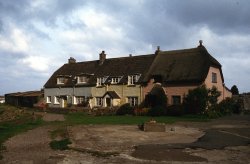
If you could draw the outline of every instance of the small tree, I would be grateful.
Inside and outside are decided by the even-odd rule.
[[[191,114],[197,113],[201,113],[206,110],[208,103],[208,90],[205,85],[200,86],[192,90],[189,90],[188,94],[187,95],[184,99],[184,105],[187,111],[187,113],[193,113]]]
[[[208,89],[208,100],[209,104],[208,105],[212,107],[216,105],[218,101],[218,99],[221,94],[214,85],[211,89]]]
[[[233,85],[231,88],[232,95],[239,95],[239,91],[236,85]]]

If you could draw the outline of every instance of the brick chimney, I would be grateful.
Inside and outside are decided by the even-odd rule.
[[[155,52],[156,56],[161,50],[160,49],[160,46],[157,46],[157,50]]]
[[[104,62],[106,58],[106,56],[105,51],[102,51],[99,55],[99,65],[102,65]]]
[[[68,64],[71,64],[76,63],[76,60],[72,57],[71,56],[68,60]]]

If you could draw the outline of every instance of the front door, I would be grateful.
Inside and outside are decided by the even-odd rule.
[[[106,106],[109,107],[111,106],[111,98],[106,98]]]

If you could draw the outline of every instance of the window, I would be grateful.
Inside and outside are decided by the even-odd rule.
[[[216,73],[212,73],[212,83],[217,83],[217,74]]]
[[[131,106],[137,106],[138,104],[138,97],[128,97],[128,102],[130,105]]]
[[[119,82],[121,78],[122,77],[112,77],[111,82],[111,84],[115,84],[119,83]]]
[[[172,104],[175,105],[180,105],[181,103],[181,96],[172,96]]]
[[[54,99],[54,104],[59,104],[60,103],[60,99],[59,96],[55,96]]]
[[[97,78],[97,81],[96,86],[102,86],[105,82],[107,80],[108,76],[104,76],[106,77],[101,77]]]
[[[85,101],[85,97],[83,96],[76,96],[75,99],[76,104],[83,104]]]
[[[140,76],[138,75],[129,75],[128,78],[128,85],[133,85],[138,81]]]
[[[58,77],[57,80],[57,84],[64,84],[65,82],[65,78],[63,77]]]
[[[86,83],[88,80],[89,79],[85,76],[78,76],[77,79],[77,83]]]
[[[103,98],[101,97],[96,97],[96,106],[102,106],[103,100]]]
[[[51,96],[47,96],[46,103],[51,103]]]

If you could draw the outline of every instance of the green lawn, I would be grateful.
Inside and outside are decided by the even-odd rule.
[[[141,124],[150,120],[151,119],[153,119],[157,121],[158,122],[170,124],[175,122],[182,121],[208,121],[208,119],[203,116],[193,115],[189,115],[177,117],[167,116],[158,117],[140,116],[132,116],[128,115],[122,116],[93,116],[87,115],[83,113],[71,113],[66,115],[65,114],[66,121],[67,123],[72,125],[77,124],[104,124],[111,125],[115,124],[128,125],[134,125]]]

